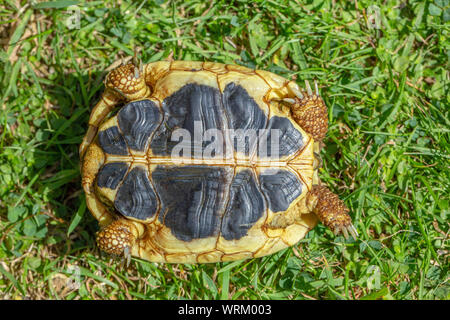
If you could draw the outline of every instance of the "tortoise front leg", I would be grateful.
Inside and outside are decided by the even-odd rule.
[[[145,81],[145,75],[143,71],[142,64],[139,62],[132,62],[125,65],[122,65],[114,69],[106,76],[105,83],[106,88],[100,100],[95,106],[92,111],[90,117],[88,130],[79,149],[80,157],[82,160],[86,150],[87,146],[91,144],[96,135],[99,126],[113,109],[121,102],[142,99],[150,96],[151,92]]]
[[[322,141],[327,133],[328,127],[328,115],[327,108],[323,100],[320,96],[318,90],[317,82],[315,82],[315,92],[312,91],[308,81],[305,81],[307,92],[301,92],[296,89],[296,86],[292,86],[291,89],[296,96],[293,98],[285,98],[284,101],[291,104],[291,112],[292,116],[302,129],[303,129],[313,137],[315,141]]]

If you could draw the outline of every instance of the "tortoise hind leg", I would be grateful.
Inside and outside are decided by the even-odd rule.
[[[108,253],[120,256],[123,254],[128,266],[131,256],[132,250],[135,247],[136,241],[143,233],[143,226],[137,222],[127,220],[122,218],[114,221],[97,232],[96,239],[98,247],[102,250]]]
[[[344,237],[347,238],[349,233],[355,240],[358,236],[358,234],[355,227],[353,226],[351,218],[348,214],[349,210],[338,196],[330,191],[326,186],[314,185],[312,189],[308,195],[307,204],[310,210],[315,213],[321,222],[326,226],[332,230],[334,234],[343,233]]]

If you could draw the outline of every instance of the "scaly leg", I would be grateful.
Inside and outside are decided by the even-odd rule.
[[[308,133],[313,137],[315,141],[322,141],[326,134],[328,127],[328,114],[327,109],[323,100],[320,96],[318,90],[317,82],[315,82],[315,92],[313,93],[308,81],[305,81],[307,92],[302,92],[298,90],[296,85],[291,87],[291,89],[296,97],[292,98],[288,98],[282,99],[287,103],[291,104],[291,114],[295,121]]]
[[[140,223],[121,218],[114,221],[97,232],[96,240],[99,248],[107,253],[120,256],[123,254],[128,266],[131,256],[131,251],[136,241],[143,233],[143,227]]]
[[[307,197],[307,205],[312,212],[316,214],[320,221],[326,226],[332,230],[334,234],[343,233],[344,237],[348,239],[348,232],[355,240],[358,236],[357,229],[353,226],[351,217],[348,214],[349,210],[338,196],[330,191],[326,186],[314,185]]]

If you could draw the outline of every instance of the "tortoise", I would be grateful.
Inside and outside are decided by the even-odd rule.
[[[87,132],[80,147],[82,185],[86,195],[87,206],[100,225],[96,238],[99,248],[107,253],[124,257],[129,261],[131,255],[153,262],[184,263],[207,263],[254,258],[271,254],[295,244],[320,222],[337,234],[341,233],[347,238],[349,234],[355,239],[358,235],[345,204],[320,181],[317,170],[321,167],[320,152],[328,128],[327,109],[319,93],[317,81],[313,90],[307,80],[303,89],[294,82],[267,71],[250,69],[239,65],[192,61],[161,61],[143,64],[135,58],[128,62],[122,62],[108,73],[104,82],[105,90],[91,113]]]

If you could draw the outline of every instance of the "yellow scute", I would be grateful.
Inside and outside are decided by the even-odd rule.
[[[157,81],[153,93],[152,97],[160,101],[164,101],[163,100],[179,90],[179,89],[188,84],[193,83],[200,85],[206,85],[211,87],[218,88],[218,85],[216,80],[216,76],[214,73],[207,71],[200,71],[196,72],[177,70],[172,70],[164,77]]]
[[[211,237],[198,239],[194,239],[190,241],[183,241],[178,239],[174,236],[169,228],[162,226],[153,236],[152,240],[155,245],[159,247],[167,253],[201,253],[214,250],[216,243],[216,237]],[[154,224],[161,224],[157,219]]]

